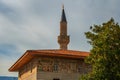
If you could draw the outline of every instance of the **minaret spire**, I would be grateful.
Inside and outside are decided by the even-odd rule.
[[[62,21],[67,22],[65,13],[64,9],[64,5],[62,5],[62,11],[61,22],[64,22]]]
[[[58,37],[58,42],[60,46],[60,49],[67,50],[68,47],[67,46],[69,42],[69,36],[67,34],[67,22],[64,9],[64,4],[62,7],[62,12],[60,24],[60,35]]]

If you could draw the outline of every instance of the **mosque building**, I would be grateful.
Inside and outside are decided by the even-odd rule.
[[[85,63],[84,61],[85,57],[89,56],[89,52],[73,50],[69,50],[68,47],[68,45],[70,41],[70,36],[68,36],[67,31],[67,21],[64,8],[63,6],[62,11],[62,12],[60,24],[60,35],[58,37],[58,42],[60,46],[60,49],[41,50],[28,50],[12,65],[9,69],[10,72],[18,72],[18,80],[79,80],[81,74],[84,74],[90,71],[90,65]]]

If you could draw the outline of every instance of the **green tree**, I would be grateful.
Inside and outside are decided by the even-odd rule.
[[[120,27],[117,22],[116,24],[114,21],[114,19],[110,19],[108,22],[104,23],[101,25],[95,25],[90,27],[90,31],[89,31],[85,33],[86,37],[88,40],[88,41],[92,46],[92,48],[90,52],[90,56],[86,58],[86,62],[92,65],[92,71],[89,73],[85,75],[84,74],[80,80],[120,80]]]

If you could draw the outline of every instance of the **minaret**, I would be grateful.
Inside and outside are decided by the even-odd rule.
[[[67,50],[68,47],[67,46],[70,40],[69,41],[69,36],[67,34],[67,22],[64,9],[64,5],[63,4],[62,13],[60,24],[60,35],[58,37],[58,42],[60,46],[60,49],[65,50]]]

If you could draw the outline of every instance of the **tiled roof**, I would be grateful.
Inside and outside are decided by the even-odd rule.
[[[37,56],[41,56],[52,57],[57,57],[55,58],[59,57],[63,58],[76,59],[83,59],[88,56],[89,56],[89,52],[80,51],[70,50],[63,50],[57,49],[59,50],[55,49],[57,50],[53,49],[55,50],[28,50],[24,53],[26,54],[22,54],[24,55],[20,57],[16,62],[17,63],[15,63],[10,67],[9,71],[18,71],[21,67],[32,59]]]

